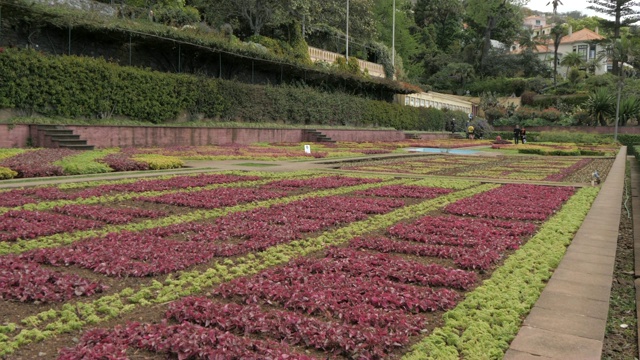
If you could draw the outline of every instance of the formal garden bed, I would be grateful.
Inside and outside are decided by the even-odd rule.
[[[382,175],[330,175],[307,171],[284,174],[261,172],[229,172],[194,175],[166,176],[156,179],[87,182],[4,191],[0,211],[0,292],[3,323],[0,328],[0,352],[10,357],[75,359],[107,356],[163,358],[167,354],[183,358],[218,353],[245,358],[392,358],[455,357],[481,350],[493,354],[503,353],[525,315],[583,219],[599,188],[485,184],[467,180],[398,178]],[[478,328],[491,327],[493,340],[470,341],[468,336]],[[496,316],[470,313],[472,301],[484,301],[483,310]],[[520,258],[522,252],[549,264],[544,269]],[[528,295],[514,313],[512,295],[514,291]],[[510,211],[485,213],[487,202]],[[508,193],[510,203],[500,206]],[[512,274],[524,275],[515,281]],[[464,318],[464,326],[454,322]]]

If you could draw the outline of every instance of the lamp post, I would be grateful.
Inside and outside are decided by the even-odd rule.
[[[392,23],[392,66],[395,67],[395,15],[396,17],[395,10],[395,0],[393,0],[393,4]]]
[[[349,53],[349,0],[347,0],[346,17],[346,59],[348,63]]]

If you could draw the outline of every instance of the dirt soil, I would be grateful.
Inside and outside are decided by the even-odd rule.
[[[631,199],[627,200],[626,208],[624,202],[627,197],[623,195],[623,200],[618,239],[615,267],[613,277],[609,313],[603,345],[602,359],[638,359],[638,347],[634,276],[634,253],[633,220],[631,212]],[[627,177],[627,184],[630,182]]]

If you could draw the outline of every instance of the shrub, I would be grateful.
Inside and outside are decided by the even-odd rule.
[[[572,107],[576,106],[581,105],[587,101],[589,97],[587,94],[576,94],[574,95],[539,95],[535,96],[532,105],[541,108],[546,108],[553,107],[557,106],[558,102],[559,101],[567,105]]]
[[[11,179],[18,175],[18,173],[14,171],[9,168],[4,167],[0,166],[0,180],[7,179]]]
[[[534,103],[534,98],[536,95],[534,92],[530,91],[525,91],[521,96],[521,104],[524,105],[533,105]]]
[[[113,171],[114,170],[104,163],[97,162],[97,160],[117,151],[116,149],[105,149],[107,150],[84,151],[77,155],[66,157],[61,160],[54,163],[54,165],[61,166],[65,175],[74,175],[87,174],[104,173]]]
[[[148,164],[150,170],[172,169],[175,168],[180,168],[184,166],[184,162],[180,159],[176,157],[154,154],[140,154],[142,155],[137,155],[132,159]]]

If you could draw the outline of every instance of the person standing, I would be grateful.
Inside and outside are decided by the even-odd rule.
[[[515,129],[513,130],[514,136],[514,141],[516,145],[518,144],[521,136],[521,130],[519,126],[520,125],[516,125]]]
[[[449,127],[450,125],[450,130],[453,135],[455,132],[455,119],[451,119],[450,123]]]
[[[469,138],[469,139],[473,140],[475,135],[474,134],[474,127],[471,125],[469,125],[467,129],[468,134]]]
[[[526,129],[523,127],[521,130],[521,135],[522,143],[525,144],[527,140],[526,139]]]

